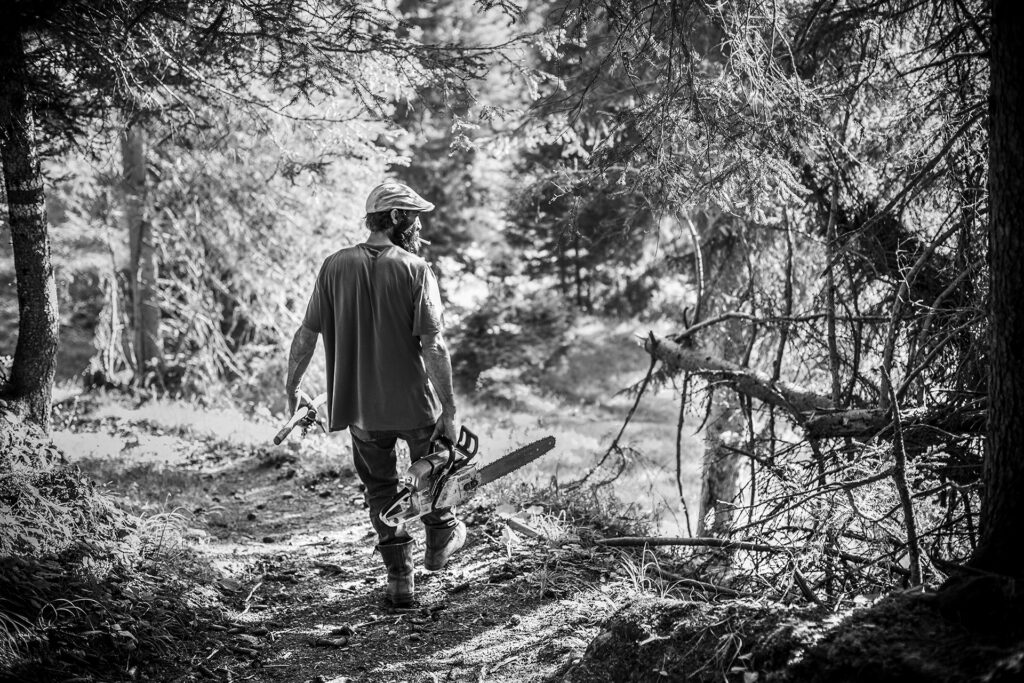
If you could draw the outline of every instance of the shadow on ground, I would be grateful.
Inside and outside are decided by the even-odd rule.
[[[141,514],[178,515],[180,542],[210,565],[210,583],[222,595],[223,619],[197,625],[196,648],[189,662],[169,680],[342,681],[541,681],[560,674],[580,655],[601,621],[612,613],[615,602],[601,589],[608,572],[577,544],[568,548],[512,537],[487,500],[460,512],[470,525],[469,542],[442,573],[416,572],[418,606],[409,610],[393,610],[384,602],[384,571],[362,502],[359,484],[348,464],[347,444],[334,455],[305,457],[299,451],[198,440],[172,430],[142,429],[120,420],[82,422],[62,446],[87,474],[106,484]],[[422,528],[412,528],[413,535],[422,541]]]

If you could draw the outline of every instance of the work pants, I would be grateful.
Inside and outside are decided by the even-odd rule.
[[[380,520],[379,514],[399,491],[395,442],[400,438],[406,442],[409,448],[411,461],[414,462],[429,454],[434,425],[416,429],[389,431],[369,431],[353,426],[349,427],[352,439],[355,468],[365,488],[364,496],[368,505],[371,523],[377,533],[380,545],[407,540],[409,535],[404,526],[392,527]],[[420,519],[427,528],[444,529],[454,526],[457,521],[451,509],[445,508],[426,514]]]

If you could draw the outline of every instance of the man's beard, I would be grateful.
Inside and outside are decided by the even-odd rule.
[[[388,237],[392,243],[413,254],[418,255],[422,245],[422,241],[419,236],[420,230],[415,221],[403,225],[395,225],[388,233]]]

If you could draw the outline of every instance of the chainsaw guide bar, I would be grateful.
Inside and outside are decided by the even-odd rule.
[[[556,445],[554,436],[548,436],[518,449],[479,469],[480,485],[489,483],[522,467],[550,451]]]

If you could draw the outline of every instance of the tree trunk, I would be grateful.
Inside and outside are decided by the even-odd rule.
[[[710,394],[711,405],[705,430],[705,440],[702,467],[702,482],[697,529],[698,536],[722,536],[729,533],[741,497],[744,459],[740,454],[746,444],[746,424],[738,393],[726,388]],[[744,357],[745,346],[743,342],[745,330],[745,323],[738,319],[727,320],[713,339],[717,341],[711,350],[718,358],[739,359]],[[731,249],[727,249],[717,256],[723,260],[723,268],[718,284],[722,292],[728,292],[743,281],[742,262]],[[705,233],[715,225],[710,215],[704,217]],[[710,254],[699,253],[701,264],[711,263]],[[704,249],[698,237],[691,233],[695,249]],[[698,296],[703,296],[703,281],[700,285]],[[704,307],[698,302],[698,310]]]
[[[745,445],[745,421],[737,393],[728,388],[711,395],[712,406],[705,430],[705,444],[702,468],[702,484],[697,531],[698,536],[720,536],[727,532],[732,522],[740,493],[743,460],[739,453]],[[741,327],[734,323],[725,326],[719,356],[729,358],[742,357],[743,349],[739,342],[743,331]]]
[[[43,183],[36,147],[34,118],[24,89],[28,78],[22,37],[18,28],[9,24],[0,30],[0,148],[16,274],[19,308],[18,337],[10,383],[4,393],[12,402],[15,410],[48,431],[50,424],[50,407],[58,341],[57,298],[45,212]]]
[[[993,0],[990,91],[990,153],[989,176],[990,206],[989,253],[990,277],[990,344],[988,440],[984,464],[981,518],[981,540],[972,562],[978,568],[1015,577],[1024,577],[1024,494],[1024,319],[1021,299],[1024,294],[1024,193],[1019,186],[1024,174],[1024,131],[1020,124],[1024,116],[1024,56],[1018,41],[1024,33],[1024,21],[1017,5],[1009,0]]]
[[[163,359],[162,343],[159,330],[160,314],[157,293],[158,261],[152,237],[151,226],[146,215],[146,177],[145,144],[143,131],[136,125],[130,125],[126,129],[121,140],[125,205],[125,221],[129,236],[130,248],[129,278],[131,283],[133,336],[135,363],[135,382],[146,383],[147,374],[159,370]]]

